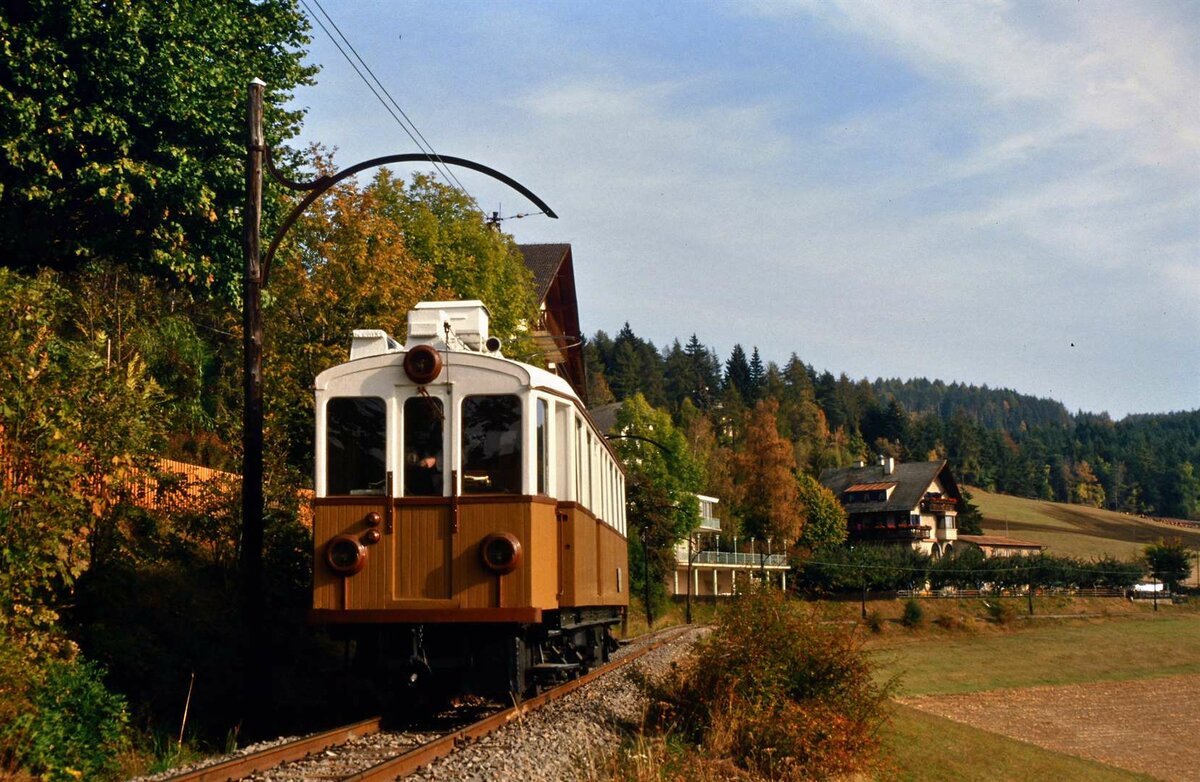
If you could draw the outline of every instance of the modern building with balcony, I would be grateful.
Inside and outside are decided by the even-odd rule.
[[[839,498],[848,515],[848,543],[858,542],[908,546],[934,557],[944,556],[952,552],[957,541],[956,514],[962,502],[959,487],[946,461],[900,463],[890,457],[880,456],[876,464],[868,465],[861,462],[851,467],[825,469],[820,476],[820,482]]]
[[[719,499],[697,494],[700,510],[701,524],[686,538],[676,545],[675,567],[668,586],[673,596],[683,597],[689,594],[695,597],[711,598],[732,596],[751,581],[765,581],[786,589],[789,566],[785,550],[776,547],[773,540],[742,539],[722,533],[721,521],[715,514]]]

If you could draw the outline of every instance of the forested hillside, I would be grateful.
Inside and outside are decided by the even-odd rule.
[[[687,400],[710,417],[717,432],[762,399],[777,403],[779,432],[791,442],[798,465],[811,471],[883,453],[905,460],[948,458],[962,482],[1004,493],[1143,514],[1182,518],[1200,518],[1200,411],[1135,416],[1116,421],[1103,414],[1071,413],[1059,402],[1007,390],[924,379],[855,380],[812,368],[793,353],[782,366],[736,344],[724,361],[694,335],[683,345],[677,340],[661,349],[634,334],[627,323],[614,337],[598,331],[589,342],[589,382],[593,403],[643,394],[651,404],[678,412]]]

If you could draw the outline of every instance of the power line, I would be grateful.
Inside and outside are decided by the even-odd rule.
[[[958,568],[933,565],[926,567],[916,567],[903,565],[879,564],[859,564],[839,562],[826,562],[810,559],[803,562],[801,568],[811,565],[820,567],[841,568],[856,570],[883,571],[898,571],[918,573],[926,573],[930,575],[954,573],[976,573],[980,574],[997,573],[1021,573],[1045,567],[1049,569],[1060,569],[1063,573],[1078,575],[1082,574],[1099,575],[1111,574],[1112,570],[1070,566],[1043,565],[1039,563],[1016,565],[1010,568],[1004,567]],[[1118,563],[1118,565],[1136,566],[1136,563]]]
[[[301,4],[351,66],[354,71],[418,148],[433,158],[431,162],[438,173],[449,181],[453,182],[471,201],[479,213],[484,212],[474,197],[443,162],[432,146],[400,106],[318,0],[311,0],[321,13],[337,33],[336,37],[319,17],[310,8],[306,0],[300,0]],[[353,54],[353,60],[347,52],[347,47]],[[364,75],[363,70],[370,75],[370,80]],[[339,36],[346,48],[338,41]]]
[[[350,50],[358,61],[366,71],[374,82],[407,123],[407,127],[396,116],[394,112],[389,111],[392,115],[408,133],[409,126],[419,139],[419,143],[410,132],[409,135],[418,146],[420,148],[435,158],[434,164],[445,166],[431,144],[422,134],[408,115],[404,112],[402,108],[386,88],[340,28],[321,4],[319,0],[313,0],[314,3]],[[452,180],[465,192],[466,188],[461,183],[447,167],[444,174]],[[387,102],[384,107],[388,108]],[[425,146],[420,146],[422,142]]]

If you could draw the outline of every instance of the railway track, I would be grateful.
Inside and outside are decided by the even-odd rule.
[[[170,777],[165,782],[226,782],[233,780],[273,781],[278,780],[360,782],[374,782],[401,778],[434,761],[452,753],[460,746],[477,740],[572,692],[637,660],[646,654],[682,637],[690,628],[668,629],[632,642],[639,645],[616,660],[509,708],[501,708],[468,724],[437,733],[417,731],[386,731],[381,718],[377,717],[281,744]]]

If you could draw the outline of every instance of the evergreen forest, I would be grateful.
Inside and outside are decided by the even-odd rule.
[[[592,405],[624,400],[640,393],[650,405],[672,412],[677,418],[692,407],[710,419],[714,432],[733,434],[749,411],[766,402],[773,408],[779,434],[791,444],[797,467],[815,476],[825,468],[886,455],[905,461],[948,459],[960,482],[997,492],[1152,516],[1185,519],[1200,519],[1200,410],[1131,416],[1115,422],[1107,415],[1068,411],[1060,402],[1030,396],[1011,390],[924,379],[853,379],[808,365],[795,352],[780,365],[736,344],[724,360],[693,334],[684,345],[677,339],[662,349],[636,335],[626,323],[614,337],[600,330],[587,342],[589,390]]]

